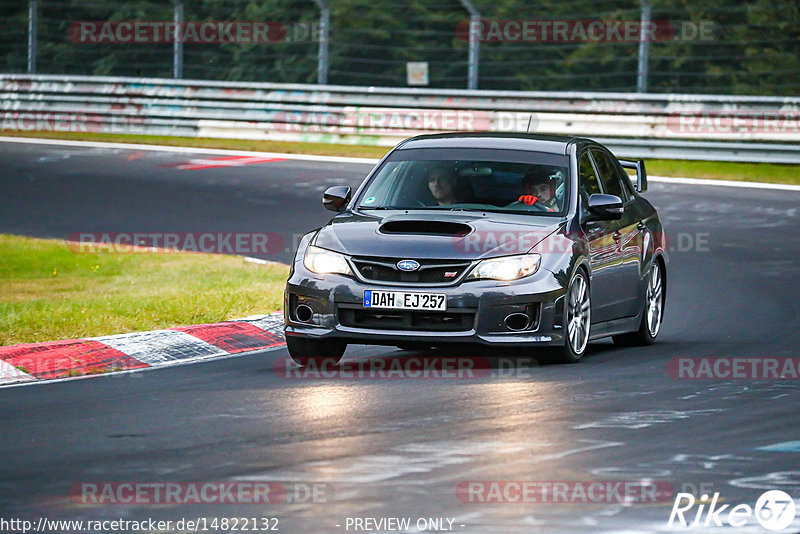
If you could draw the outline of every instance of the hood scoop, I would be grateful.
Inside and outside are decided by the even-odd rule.
[[[388,221],[381,225],[378,231],[383,234],[394,235],[431,235],[451,237],[461,237],[470,233],[473,229],[470,225],[454,222],[435,220],[398,220],[394,221]]]

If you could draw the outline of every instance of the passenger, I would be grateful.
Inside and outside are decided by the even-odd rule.
[[[522,183],[524,195],[520,196],[518,200],[527,205],[531,205],[538,204],[544,207],[549,211],[558,211],[560,208],[556,196],[557,179],[563,175],[560,170],[550,175],[537,172],[528,174],[523,178]]]

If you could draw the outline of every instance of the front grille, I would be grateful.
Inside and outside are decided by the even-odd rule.
[[[421,267],[416,271],[410,272],[400,271],[395,264],[405,258],[369,258],[357,257],[352,260],[359,273],[364,279],[373,281],[430,284],[439,284],[450,283],[460,278],[466,269],[470,266],[470,262],[455,262],[451,260],[420,260]]]
[[[442,312],[437,312],[418,310],[390,310],[366,309],[356,305],[339,304],[338,309],[339,322],[344,326],[358,328],[368,328],[392,330],[434,331],[447,332],[469,331],[473,328],[475,319],[475,309],[461,309]]]

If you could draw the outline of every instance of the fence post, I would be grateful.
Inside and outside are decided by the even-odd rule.
[[[465,9],[469,12],[470,16],[469,33],[469,47],[468,70],[468,89],[477,89],[478,83],[479,61],[479,47],[480,43],[478,33],[478,29],[481,23],[481,17],[471,0],[460,0]]]
[[[647,92],[648,80],[649,46],[649,41],[647,28],[650,24],[651,12],[651,7],[647,0],[639,0],[641,9],[638,57],[637,88],[637,92],[643,93]]]
[[[173,52],[173,78],[178,79],[183,78],[183,31],[184,11],[184,5],[182,0],[175,0],[174,4],[173,17],[176,27],[174,35]]]
[[[28,43],[27,72],[30,74],[36,74],[37,43],[37,5],[37,0],[29,0],[28,27]]]
[[[329,51],[330,15],[330,7],[326,0],[313,0],[320,10],[320,18],[318,59],[317,78],[317,84],[324,85],[328,83]]]

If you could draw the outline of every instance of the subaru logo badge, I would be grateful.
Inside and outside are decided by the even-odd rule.
[[[416,261],[408,259],[400,261],[395,265],[402,271],[415,271],[420,268],[420,264]]]

